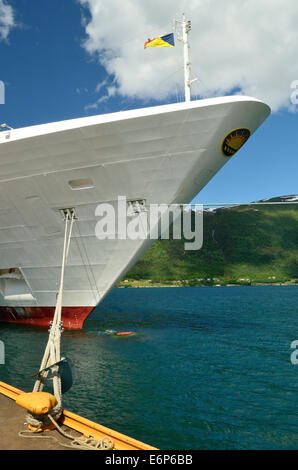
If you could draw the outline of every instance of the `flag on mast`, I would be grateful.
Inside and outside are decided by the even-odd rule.
[[[152,39],[148,39],[146,43],[144,45],[144,49],[146,49],[148,47],[173,47],[175,46],[174,39],[174,35],[175,34],[171,33],[170,34],[160,37],[155,38],[151,40]]]

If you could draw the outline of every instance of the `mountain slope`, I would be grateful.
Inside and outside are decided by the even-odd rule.
[[[298,204],[267,204],[237,206],[204,211],[204,236],[203,247],[197,251],[184,251],[184,240],[158,240],[129,272],[124,280],[119,284],[123,286],[136,285],[131,280],[142,281],[144,285],[154,283],[181,285],[246,284],[257,283],[294,282],[298,281]],[[261,203],[298,202],[298,196],[292,195],[257,201]]]

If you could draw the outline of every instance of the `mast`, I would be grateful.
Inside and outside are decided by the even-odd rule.
[[[197,81],[197,78],[191,80],[190,77],[190,64],[191,66],[189,51],[190,48],[188,40],[188,34],[191,29],[191,21],[186,21],[184,13],[181,21],[177,21],[174,23],[180,23],[182,27],[182,37],[176,37],[183,43],[184,57],[184,79],[185,99],[186,103],[191,101],[191,91],[190,87],[193,82]]]
[[[183,35],[182,39],[184,50],[184,77],[185,97],[185,101],[188,102],[191,100],[190,85],[191,85],[190,76],[190,62],[189,51],[188,34],[191,29],[191,22],[185,20],[185,16],[183,13],[182,27],[182,31]]]

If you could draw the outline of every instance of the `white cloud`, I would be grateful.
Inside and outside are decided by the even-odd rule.
[[[242,93],[260,98],[268,102],[275,111],[284,106],[290,107],[291,83],[298,78],[298,59],[297,55],[298,35],[298,0],[183,0],[151,0],[147,2],[139,0],[108,0],[79,0],[82,5],[89,9],[90,20],[83,23],[87,36],[84,46],[90,54],[96,54],[100,63],[113,78],[116,89],[106,97],[113,96],[116,91],[119,95],[138,98],[163,100],[183,91],[183,61],[182,44],[176,40],[176,48],[152,48],[144,50],[143,46],[148,37],[152,38],[172,32],[173,18],[180,19],[183,11],[192,22],[192,29],[189,36],[191,48],[192,74],[200,79],[192,88],[193,93],[208,96],[220,95],[236,89]]]
[[[0,0],[0,40],[7,40],[10,31],[13,26],[15,26],[14,15],[13,8],[4,0]]]
[[[102,96],[98,99],[97,99],[95,103],[89,104],[85,106],[85,111],[91,110],[94,109],[98,109],[99,105],[100,104],[104,102],[108,101],[108,99],[116,94],[116,90],[117,91],[115,86],[111,86],[107,87],[107,94]],[[103,85],[104,87],[105,83],[99,83],[96,88],[96,92],[99,92]]]
[[[77,87],[76,89],[76,93],[79,95],[84,94],[82,93],[87,93],[89,92],[88,88],[85,87],[81,88]]]

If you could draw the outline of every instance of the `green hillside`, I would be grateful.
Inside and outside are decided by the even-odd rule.
[[[298,205],[293,204],[275,205],[252,205],[223,208],[211,211],[204,211],[204,236],[203,247],[197,251],[184,251],[184,240],[158,240],[153,245],[128,273],[119,285],[125,287],[139,285],[213,285],[242,284],[247,285],[259,283],[298,283]],[[278,197],[265,202],[277,202],[289,200],[295,196]]]

